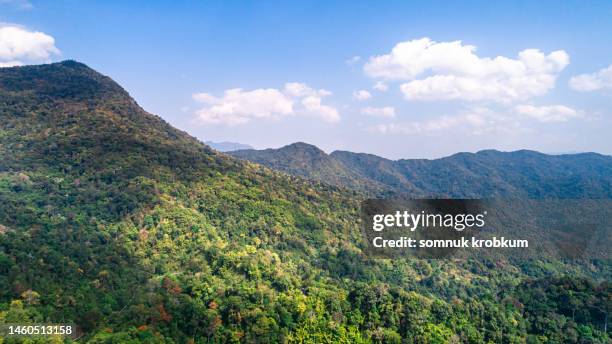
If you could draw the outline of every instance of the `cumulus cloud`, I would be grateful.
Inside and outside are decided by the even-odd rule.
[[[38,63],[49,62],[52,56],[60,55],[60,51],[56,48],[54,38],[42,32],[34,31],[30,31],[20,26],[14,25],[5,25],[0,27],[0,67],[6,67],[22,65],[30,63]]]
[[[353,98],[359,101],[364,101],[370,99],[372,96],[370,92],[366,90],[359,90],[353,92]]]
[[[578,117],[582,116],[580,112],[567,106],[561,105],[540,106],[526,105],[519,105],[515,107],[515,111],[520,114],[542,122],[563,122]]]
[[[322,104],[322,99],[332,94],[331,92],[324,89],[314,89],[303,83],[292,82],[285,84],[285,93],[295,100],[299,100],[301,102],[302,108],[297,108],[295,113],[309,115],[318,117],[327,122],[337,122],[340,120],[340,116],[336,108],[331,106]]]
[[[194,95],[193,99],[206,105],[205,107],[197,111],[198,116],[203,122],[214,124],[222,123],[230,125],[234,125],[246,123],[253,119],[278,117],[293,114],[293,100],[278,90],[274,89],[258,89],[250,91],[245,91],[239,88],[231,89],[225,91],[223,97],[218,98],[206,93],[199,93]]]
[[[319,117],[327,122],[337,122],[341,119],[337,110],[337,109],[331,106],[321,104],[321,97],[315,96],[309,96],[302,99],[302,103],[307,113],[312,114]]]
[[[569,55],[564,51],[560,50],[545,54],[536,49],[528,49],[521,51],[515,59],[500,56],[493,58],[476,56],[476,46],[464,45],[461,41],[445,42],[437,42],[425,38],[398,43],[389,54],[371,57],[364,67],[364,71],[369,77],[388,81],[403,81],[400,88],[406,99],[414,100],[448,100],[457,99],[469,101],[477,101],[488,100],[502,102],[524,99],[544,94],[554,87],[557,75],[569,64]]]
[[[395,117],[395,110],[393,107],[387,106],[385,107],[366,107],[362,109],[361,108],[361,113],[369,116],[378,117],[391,118]]]
[[[323,89],[314,89],[303,83],[287,83],[282,90],[273,88],[257,89],[248,91],[238,88],[226,90],[220,98],[207,93],[195,93],[192,99],[204,105],[196,113],[198,119],[207,124],[224,124],[229,126],[244,124],[256,119],[276,119],[301,114],[319,117],[326,122],[337,122],[340,118],[339,113],[334,107],[322,104],[322,99],[332,94],[328,91]]]
[[[323,97],[331,95],[331,92],[324,89],[320,89],[316,90],[310,87],[304,83],[294,82],[289,82],[291,83],[286,83],[284,89],[287,94],[293,97],[303,97],[310,96]]]
[[[608,67],[591,74],[582,74],[572,77],[569,82],[570,87],[575,90],[583,92],[600,90],[605,89],[612,89],[612,65],[608,66]]]

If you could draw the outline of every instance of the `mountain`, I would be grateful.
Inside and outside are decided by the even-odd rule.
[[[404,159],[395,161],[369,154],[335,151],[328,155],[314,146],[302,143],[296,143],[277,149],[235,151],[229,154],[287,173],[359,190],[369,195],[407,195],[411,197],[432,196],[463,198],[517,197],[538,198],[612,198],[612,157],[593,153],[549,155],[527,150],[508,152],[487,150],[476,153],[460,153],[440,159]]]
[[[314,263],[332,250],[355,252],[359,233],[351,228],[349,219],[356,217],[357,202],[346,193],[324,185],[290,177],[223,155],[140,108],[127,92],[110,79],[75,61],[54,64],[0,69],[0,313],[0,322],[73,322],[93,342],[141,340],[150,342],[170,340],[241,338],[246,341],[278,342],[280,336],[298,336],[298,330],[310,323],[299,320],[301,312],[311,312],[319,301],[306,295],[315,282],[332,279],[332,273]],[[285,320],[271,318],[281,306]],[[338,281],[324,284],[333,289],[338,287]],[[353,238],[346,242],[339,237]]]
[[[204,143],[214,149],[220,152],[229,152],[238,150],[253,149],[250,145],[246,144],[225,141],[221,142],[205,141]]]
[[[267,343],[332,343],[563,342],[608,343],[610,338],[604,329],[610,292],[610,264],[606,262],[568,262],[543,259],[534,262],[478,261],[377,260],[364,255],[359,226],[359,194],[350,190],[281,173],[222,154],[144,110],[118,84],[81,63],[68,61],[48,65],[0,68],[0,324],[73,323],[79,343],[199,343],[222,342]],[[302,159],[325,162],[325,156],[311,148]]]
[[[244,159],[281,171],[294,175],[316,180],[323,181],[330,184],[352,188],[359,190],[384,190],[387,186],[373,179],[368,178],[364,178],[358,173],[346,167],[342,162],[327,154],[316,146],[298,142],[286,146],[279,149],[253,150],[255,149],[234,151],[228,153],[233,156]]]

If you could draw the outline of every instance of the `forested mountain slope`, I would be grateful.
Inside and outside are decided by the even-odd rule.
[[[253,149],[232,151],[227,153],[233,156],[260,164],[276,170],[282,171],[294,175],[304,177],[309,179],[323,181],[329,184],[341,186],[358,190],[369,190],[380,191],[388,189],[388,185],[378,181],[374,178],[370,178],[364,177],[361,171],[349,168],[341,161],[327,154],[316,146],[300,142],[297,142],[278,149],[273,149],[257,150]]]
[[[440,159],[405,159],[394,161],[369,154],[335,151],[328,155],[314,146],[302,143],[296,143],[277,149],[233,151],[228,154],[284,172],[359,190],[371,195],[407,194],[411,196],[439,196],[467,198],[503,197],[554,198],[612,198],[612,157],[593,153],[562,155],[548,155],[532,151],[501,152],[492,150],[481,151],[477,153],[460,153]],[[309,159],[307,152],[318,151],[317,159]]]
[[[54,64],[0,69],[0,323],[76,323],[83,342],[104,343],[147,342],[189,343],[228,342],[303,342],[473,343],[566,342],[606,343],[611,339],[603,330],[610,298],[610,266],[608,262],[558,262],[543,260],[518,265],[508,262],[396,261],[367,259],[362,252],[358,224],[359,197],[353,191],[282,174],[217,152],[141,109],[118,84],[78,62],[68,61]]]

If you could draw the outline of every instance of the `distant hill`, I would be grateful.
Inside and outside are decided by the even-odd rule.
[[[253,149],[253,147],[247,144],[225,141],[221,142],[205,141],[204,143],[214,149],[221,152],[229,152],[239,150]]]
[[[389,188],[385,184],[369,178],[364,178],[358,171],[354,171],[343,164],[342,162],[327,154],[316,146],[300,142],[297,142],[278,149],[252,150],[241,150],[230,152],[228,154],[257,163],[281,171],[294,175],[325,182],[325,183],[347,187],[359,190],[371,190],[382,191]]]
[[[440,159],[413,159],[391,160],[370,154],[336,151],[328,155],[313,145],[302,143],[294,143],[278,149],[234,151],[231,155],[291,174],[359,190],[370,195],[406,194],[410,196],[437,196],[475,198],[508,197],[553,198],[612,198],[612,157],[594,153],[551,155],[525,150],[510,152],[487,150],[476,153],[460,153]]]

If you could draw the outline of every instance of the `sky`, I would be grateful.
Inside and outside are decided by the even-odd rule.
[[[0,0],[0,67],[54,62],[69,59],[77,60],[114,79],[128,91],[143,108],[204,141],[231,141],[249,144],[259,149],[280,147],[298,141],[314,144],[326,151],[345,150],[375,154],[389,158],[437,158],[458,152],[494,149],[506,151],[529,149],[553,154],[592,151],[612,155],[612,2],[606,1],[461,1],[145,1],[64,1]]]

